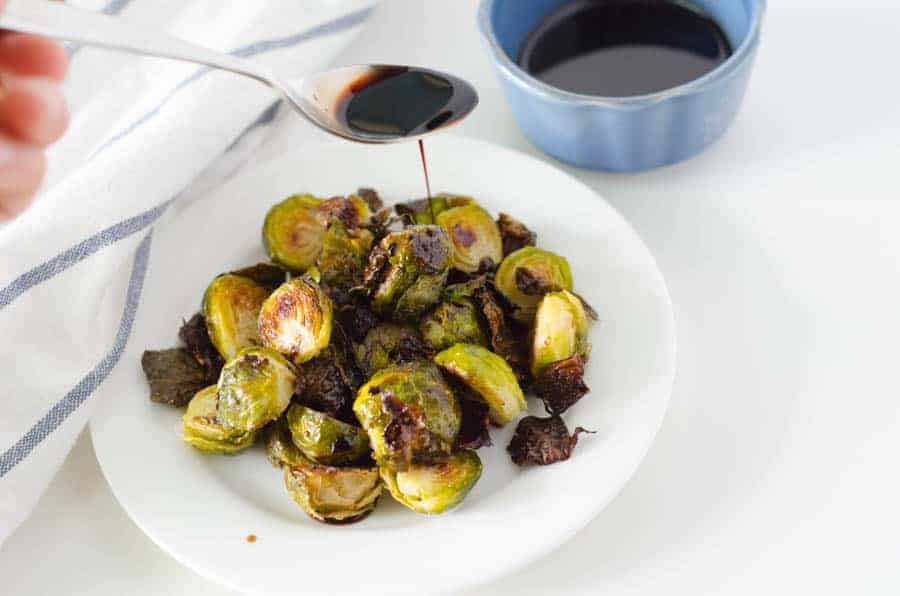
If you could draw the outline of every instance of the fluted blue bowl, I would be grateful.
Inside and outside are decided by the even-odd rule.
[[[682,161],[697,154],[720,138],[731,124],[742,102],[758,45],[766,0],[690,0],[718,22],[735,50],[727,60],[705,75],[682,85],[651,94],[625,97],[601,97],[564,91],[538,80],[515,64],[522,43],[541,20],[568,0],[482,0],[478,17],[480,28],[516,119],[527,136],[543,151],[563,161],[585,168],[621,171],[640,171]]]

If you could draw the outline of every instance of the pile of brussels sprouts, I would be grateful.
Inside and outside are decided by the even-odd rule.
[[[291,196],[269,209],[263,227],[263,243],[271,261],[221,275],[212,280],[203,296],[202,309],[180,328],[181,347],[144,353],[142,363],[154,401],[185,408],[183,441],[207,453],[234,453],[262,441],[272,463],[283,471],[286,489],[312,518],[332,523],[350,523],[372,512],[384,486],[402,504],[420,513],[440,513],[458,504],[478,481],[483,467],[475,449],[491,444],[489,428],[519,421],[508,451],[517,464],[548,464],[568,458],[582,429],[570,434],[560,415],[589,391],[583,379],[592,309],[574,292],[571,271],[565,258],[535,246],[535,233],[505,213],[496,221],[471,197],[444,195],[385,208],[375,191],[361,188],[355,195],[324,199],[305,194]],[[522,416],[527,408],[523,387],[543,401],[549,417]]]

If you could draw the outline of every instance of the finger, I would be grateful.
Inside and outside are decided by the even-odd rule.
[[[0,220],[8,220],[20,213],[29,205],[33,197],[39,188],[46,169],[46,161],[43,152],[37,148],[26,146],[6,137],[0,137]]]
[[[59,81],[64,78],[68,65],[68,58],[62,47],[57,43],[47,38],[38,35],[18,33],[7,33],[0,36],[0,69],[23,76],[48,77]]]
[[[15,137],[23,141],[40,145],[45,145],[53,142],[63,133],[68,123],[68,111],[60,86],[54,81],[44,78],[31,78],[3,77],[3,93],[0,97],[0,127]]]

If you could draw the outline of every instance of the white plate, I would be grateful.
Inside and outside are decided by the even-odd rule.
[[[197,311],[205,285],[218,273],[263,260],[259,229],[268,206],[290,193],[306,191],[325,196],[351,192],[362,185],[375,187],[389,204],[425,194],[416,145],[363,146],[343,143],[306,147],[239,176],[157,229],[137,320],[122,361],[106,383],[91,428],[96,453],[109,484],[129,515],[152,539],[175,558],[205,577],[244,592],[274,594],[322,594],[336,592],[415,594],[455,590],[505,574],[550,551],[579,530],[615,496],[635,470],[661,424],[676,368],[673,314],[664,281],[645,245],[619,214],[583,184],[543,162],[491,144],[455,137],[441,137],[427,142],[433,189],[474,195],[488,210],[511,212],[537,232],[539,245],[568,256],[577,288],[600,313],[601,322],[592,329],[593,350],[585,378],[593,391],[564,415],[570,427],[580,425],[598,432],[582,436],[571,460],[553,466],[521,470],[512,464],[505,450],[514,425],[491,432],[495,446],[479,450],[485,466],[481,480],[458,509],[432,518],[408,511],[385,495],[374,513],[362,523],[338,528],[311,521],[284,491],[281,474],[268,464],[260,447],[232,457],[206,455],[179,441],[180,411],[150,402],[139,363],[142,350],[172,346],[181,320]],[[244,539],[249,533],[259,537],[253,544]]]

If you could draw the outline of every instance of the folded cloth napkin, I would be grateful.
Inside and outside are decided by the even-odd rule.
[[[123,352],[140,300],[144,270],[154,229],[240,169],[273,155],[290,143],[327,137],[292,113],[267,88],[234,75],[167,60],[121,54],[69,44],[72,64],[66,90],[72,109],[71,130],[50,152],[50,166],[44,192],[24,216],[0,229],[0,436],[0,544],[26,518],[91,415],[99,388]],[[373,0],[268,0],[264,2],[223,2],[216,0],[83,0],[69,2],[160,28],[197,43],[263,62],[289,78],[327,66],[356,34],[373,10]]]

